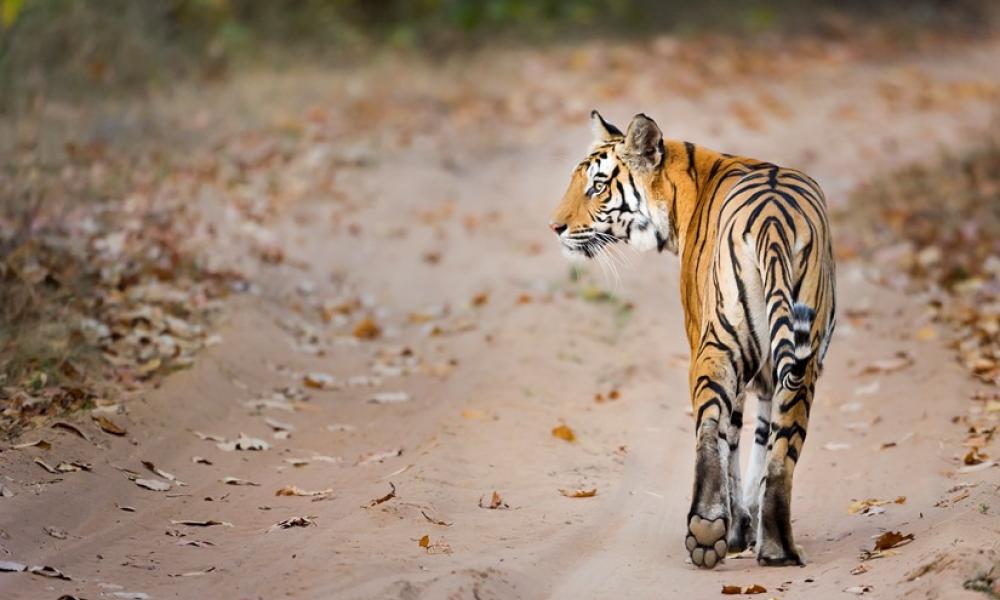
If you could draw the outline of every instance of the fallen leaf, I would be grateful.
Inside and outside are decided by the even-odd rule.
[[[750,595],[766,593],[768,589],[758,584],[754,584],[744,589],[744,594]]]
[[[37,447],[42,450],[46,451],[52,448],[52,444],[42,438],[33,442],[28,442],[15,445],[10,448],[15,449],[22,449],[30,447]]]
[[[382,332],[381,328],[372,317],[365,317],[356,324],[353,329],[353,334],[356,338],[366,340],[371,340],[380,336]]]
[[[117,503],[115,503],[116,508],[125,512],[136,512],[136,509],[134,507],[125,505],[121,505]]]
[[[737,585],[723,585],[722,588],[721,593],[725,595],[737,595],[742,594],[742,587]]]
[[[60,472],[54,467],[50,465],[43,460],[39,458],[35,458],[33,462],[41,467],[48,472],[52,474],[59,474]]]
[[[28,571],[33,574],[67,581],[71,581],[72,578],[51,566],[42,566],[41,565],[28,567]]]
[[[89,442],[92,442],[91,438],[77,426],[71,423],[63,421],[59,421],[52,423],[51,428],[57,428],[64,429],[73,433],[85,440]]]
[[[584,498],[596,496],[597,492],[597,488],[593,488],[588,490],[582,489],[575,489],[571,490],[567,489],[559,489],[560,494],[567,497],[576,498]]]
[[[565,424],[561,424],[551,430],[551,434],[555,437],[562,439],[568,442],[574,442],[576,438],[575,434],[571,428]]]
[[[909,534],[903,535],[897,531],[887,531],[879,536],[876,540],[873,549],[876,551],[882,551],[897,547],[906,543],[914,539],[914,534]]]
[[[981,464],[990,457],[984,453],[980,452],[979,448],[975,447],[971,447],[963,459],[963,463],[968,466]]]
[[[383,452],[373,453],[362,459],[356,464],[361,465],[365,465],[378,462],[380,463],[389,458],[402,456],[403,450],[401,449],[392,450]]]
[[[192,462],[196,464],[213,465],[212,461],[206,458],[198,456],[192,456]]]
[[[873,587],[870,585],[862,585],[858,586],[852,586],[844,589],[843,592],[851,593],[857,595],[862,595],[873,590]]]
[[[139,486],[153,491],[162,492],[169,491],[171,487],[170,483],[164,481],[138,478],[133,481]]]
[[[406,402],[410,400],[410,396],[405,392],[400,391],[398,392],[386,392],[376,393],[371,396],[368,401],[369,403],[382,404],[392,404]]]
[[[299,516],[297,517],[292,517],[281,521],[273,525],[266,530],[266,534],[279,529],[287,529],[295,527],[305,527],[314,526],[316,517],[314,516]]]
[[[260,484],[255,482],[231,476],[226,476],[219,481],[227,485],[242,486],[260,486]]]
[[[893,358],[876,361],[865,367],[860,373],[860,375],[866,375],[882,373],[887,374],[904,369],[915,363],[913,357],[904,351],[899,351]]]
[[[424,518],[428,521],[434,524],[448,527],[452,525],[452,523],[449,523],[442,520],[435,519],[429,516],[426,512],[422,510],[421,513]]]
[[[126,435],[127,431],[107,417],[103,415],[95,415],[91,418],[98,423],[100,428],[107,433],[118,436],[122,436]]]
[[[65,531],[57,528],[51,527],[43,527],[43,531],[52,537],[58,539],[64,540],[68,538],[68,533]]]
[[[263,440],[246,436],[242,431],[236,440],[220,442],[216,444],[219,449],[225,451],[232,451],[236,450],[243,451],[264,451],[270,449],[270,444]]]
[[[295,430],[294,426],[289,424],[284,423],[275,419],[269,417],[265,417],[264,422],[275,431],[280,432],[290,432]]]
[[[211,573],[217,569],[214,565],[203,570],[186,572],[178,574],[168,574],[168,577],[193,577],[200,576]]]
[[[860,564],[851,570],[850,573],[852,575],[860,575],[866,573],[870,570],[868,566],[864,564]]]
[[[962,474],[968,474],[977,472],[985,470],[990,468],[998,464],[996,460],[988,460],[975,465],[967,466],[962,467],[957,470],[957,473]]]
[[[164,471],[156,467],[151,461],[143,460],[140,462],[151,472],[180,486],[186,486],[187,484],[178,480],[173,474]]]
[[[309,388],[323,390],[331,390],[340,388],[334,376],[325,373],[317,372],[311,372],[305,374],[303,377],[303,384]]]
[[[306,497],[323,496],[332,494],[333,490],[332,489],[318,490],[305,490],[293,485],[288,485],[276,490],[275,495],[278,496],[295,496]]]
[[[381,497],[376,498],[372,500],[366,505],[361,508],[370,508],[388,501],[396,497],[396,488],[392,482],[389,482],[390,488],[391,488],[389,493]]]
[[[485,508],[494,510],[499,509],[506,509],[510,507],[502,498],[498,492],[494,490],[492,493],[490,501],[487,505],[483,503],[483,497],[480,498],[478,505],[481,508]]]
[[[176,525],[182,525],[196,527],[203,527],[218,526],[233,527],[233,524],[228,522],[213,520],[170,520],[170,523]]]
[[[182,540],[177,542],[177,546],[188,546],[200,548],[208,546],[217,546],[213,542],[205,540]]]
[[[425,535],[420,538],[418,543],[421,548],[428,548],[430,544],[430,542],[429,535]]]
[[[833,442],[828,442],[822,447],[828,451],[840,451],[850,449],[851,445],[847,443]]]

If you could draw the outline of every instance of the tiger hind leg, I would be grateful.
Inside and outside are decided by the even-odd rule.
[[[763,481],[762,476],[767,458],[767,447],[770,431],[771,409],[771,394],[769,390],[758,389],[756,424],[754,431],[754,438],[742,489],[739,486],[739,481],[735,480],[732,488],[732,496],[737,499],[742,491],[740,507],[743,513],[734,512],[734,522],[728,538],[729,552],[734,553],[740,552],[756,545],[756,537],[760,516],[760,497]]]
[[[692,366],[692,393],[694,410],[696,415],[696,459],[693,498],[687,521],[685,544],[693,564],[705,568],[714,568],[726,555],[728,549],[727,536],[731,524],[730,485],[729,476],[731,415],[733,411],[733,401],[740,396],[733,367],[727,356],[712,346],[702,348]]]
[[[801,549],[794,541],[791,524],[791,497],[794,470],[805,440],[809,414],[814,392],[815,371],[810,367],[799,387],[792,389],[780,386],[775,390],[774,399],[775,419],[768,439],[769,455],[761,486],[757,540],[757,560],[762,566],[805,565],[805,558]]]

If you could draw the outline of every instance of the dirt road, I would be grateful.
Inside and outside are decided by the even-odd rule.
[[[230,300],[218,330],[223,342],[206,350],[191,369],[177,373],[122,407],[126,437],[104,435],[84,415],[75,420],[93,443],[60,428],[31,432],[21,442],[48,439],[52,449],[27,448],[0,452],[1,481],[16,495],[0,499],[0,560],[54,566],[73,580],[0,572],[0,597],[7,598],[192,598],[716,598],[723,585],[763,585],[769,598],[836,598],[863,591],[872,598],[979,598],[960,584],[998,560],[998,469],[958,475],[963,430],[950,419],[965,413],[974,384],[954,363],[942,340],[913,338],[925,312],[922,303],[869,283],[863,261],[843,261],[838,273],[844,315],[829,355],[796,481],[793,524],[810,564],[802,568],[761,568],[751,559],[731,558],[710,573],[686,564],[683,536],[693,470],[693,428],[686,388],[686,353],[673,256],[629,254],[618,283],[595,266],[574,282],[545,224],[590,136],[584,118],[577,124],[542,123],[520,143],[457,140],[413,144],[364,162],[337,185],[363,201],[347,206],[322,195],[286,207],[266,226],[285,251],[283,266],[256,266],[256,290]],[[667,135],[803,168],[818,178],[836,208],[856,183],[907,161],[936,158],[939,148],[972,145],[991,119],[992,105],[974,97],[940,109],[885,96],[886,80],[1000,84],[1000,45],[982,44],[872,63],[854,58],[756,88],[780,99],[788,114],[761,112],[757,124],[728,110],[748,89],[720,87],[698,101],[666,95],[653,106],[629,96],[599,107],[622,124],[640,109],[659,120]],[[893,555],[861,563],[859,556],[886,529],[916,536]],[[865,366],[902,350],[914,356],[913,365],[889,374],[860,374]],[[163,492],[144,489],[124,475],[167,482],[141,465],[144,460],[184,481]],[[226,451],[196,433],[232,441],[242,433],[271,445],[263,451]],[[92,470],[51,475],[32,460],[92,462]],[[847,513],[853,500],[900,498],[869,515]],[[382,330],[379,338],[359,340],[351,331],[369,315]],[[311,517],[313,526],[268,530],[292,517]],[[307,497],[274,495],[289,485],[323,494]],[[572,443],[550,434],[561,423],[576,432]],[[595,489],[594,498],[568,498],[558,490]],[[218,520],[225,524],[201,528],[177,520]],[[211,215],[219,194],[199,199]],[[220,253],[228,232],[220,212]],[[369,508],[394,485],[395,496]],[[224,484],[230,476],[254,485]],[[495,490],[503,504],[491,510]]]

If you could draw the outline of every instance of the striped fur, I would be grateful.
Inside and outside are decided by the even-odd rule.
[[[834,263],[824,197],[817,183],[801,172],[757,160],[715,152],[687,142],[664,141],[657,125],[645,115],[636,115],[624,134],[594,112],[591,116],[596,139],[587,158],[578,165],[551,224],[567,254],[589,258],[599,256],[609,244],[621,242],[645,249],[670,250],[681,257],[680,285],[686,332],[691,347],[690,390],[696,425],[696,469],[685,543],[694,564],[711,569],[729,553],[754,546],[761,565],[804,564],[802,552],[794,543],[790,524],[792,477],[805,440],[814,390],[835,324]],[[755,391],[759,400],[754,444],[742,494],[738,452],[746,391]]]

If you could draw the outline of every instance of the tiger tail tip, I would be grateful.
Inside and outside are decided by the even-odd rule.
[[[796,359],[800,361],[808,359],[812,354],[812,349],[810,341],[810,334],[812,325],[815,315],[815,310],[807,305],[800,303],[794,303],[792,307],[792,326],[794,337],[794,354]]]

